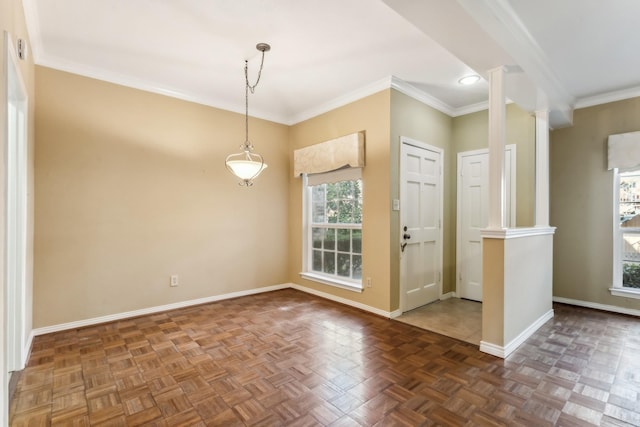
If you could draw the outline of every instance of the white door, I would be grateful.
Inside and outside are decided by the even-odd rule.
[[[457,293],[459,297],[478,301],[482,301],[482,239],[480,233],[488,224],[489,157],[488,150],[476,150],[458,154],[458,161],[457,254]],[[505,148],[505,222],[508,228],[515,223],[515,195],[511,193],[515,190],[515,145],[510,145]]]
[[[402,138],[400,171],[401,241],[401,272],[400,276],[401,308],[403,312],[416,308],[439,299],[441,293],[442,249],[442,232],[441,228],[442,206],[442,150],[407,138]]]

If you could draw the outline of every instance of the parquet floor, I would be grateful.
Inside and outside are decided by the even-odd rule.
[[[392,320],[385,319],[294,290],[289,289],[36,337],[11,410],[11,426],[141,426],[473,426],[589,426],[640,426],[640,319],[557,304],[555,316],[506,361],[479,352],[476,346]]]

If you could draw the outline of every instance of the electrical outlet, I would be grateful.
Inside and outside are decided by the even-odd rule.
[[[177,287],[179,284],[179,279],[178,275],[171,275],[170,278],[170,287]]]
[[[367,278],[366,281],[366,286],[367,288],[371,288],[372,286],[372,282],[371,278]]]

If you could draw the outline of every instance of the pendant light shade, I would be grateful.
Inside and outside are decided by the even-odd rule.
[[[270,50],[270,46],[265,43],[260,43],[255,47],[262,53],[262,57],[257,79],[254,85],[249,85],[248,74],[248,61],[245,62],[245,142],[240,147],[242,151],[228,156],[225,161],[225,165],[230,172],[240,179],[239,185],[248,187],[253,185],[253,181],[267,166],[262,156],[253,152],[253,145],[249,142],[248,121],[248,103],[249,91],[253,93],[260,79],[264,61],[264,53]]]
[[[256,178],[267,167],[261,155],[247,151],[242,151],[244,152],[229,155],[226,159],[225,163],[229,171],[242,180],[240,185],[250,186],[253,184],[252,180]]]

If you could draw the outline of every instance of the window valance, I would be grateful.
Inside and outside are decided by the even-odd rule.
[[[608,169],[610,170],[615,168],[622,169],[628,169],[640,166],[640,131],[634,132],[611,135],[608,138]]]
[[[347,167],[358,168],[364,167],[365,161],[365,132],[362,131],[300,149],[294,150],[294,176],[297,177],[303,174],[313,174],[324,173]]]

